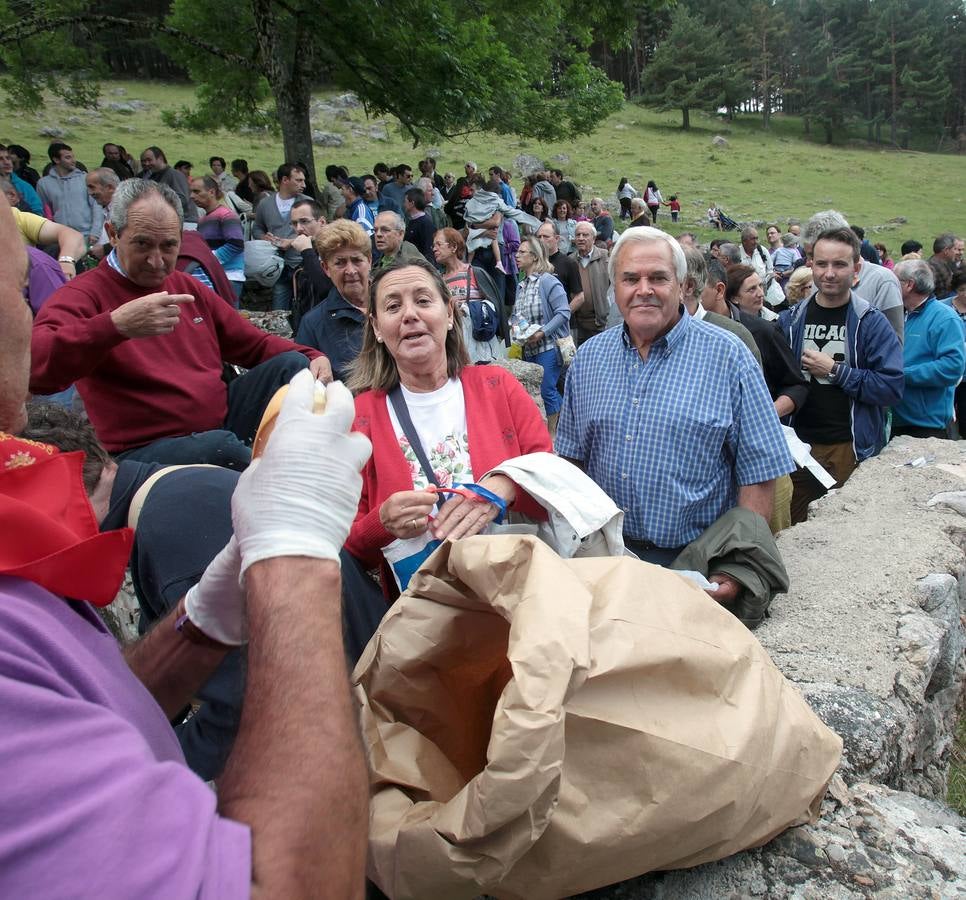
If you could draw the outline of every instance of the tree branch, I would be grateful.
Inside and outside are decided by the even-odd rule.
[[[81,24],[94,24],[125,27],[164,34],[177,39],[234,65],[250,67],[252,60],[248,58],[224,49],[205,40],[159,21],[147,19],[132,19],[101,13],[85,12],[63,16],[42,16],[22,19],[14,24],[0,28],[0,46],[21,41],[38,34],[48,32],[68,25]]]

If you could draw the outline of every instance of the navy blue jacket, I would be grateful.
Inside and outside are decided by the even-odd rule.
[[[302,317],[297,333],[296,340],[325,354],[331,364],[335,380],[345,380],[348,366],[361,351],[365,314],[351,304],[333,287],[324,301],[313,308]]]
[[[895,332],[884,315],[852,292],[846,322],[845,358],[834,381],[850,398],[851,429],[856,460],[860,462],[879,453],[885,442],[884,426],[886,409],[898,403],[903,394],[904,386],[902,349]],[[815,297],[803,301],[780,315],[779,326],[785,334],[796,358],[801,360],[807,307]],[[797,412],[790,419],[793,428]]]

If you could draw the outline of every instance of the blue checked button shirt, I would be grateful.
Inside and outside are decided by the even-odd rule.
[[[612,328],[584,343],[569,370],[556,438],[556,453],[582,462],[587,473],[625,513],[624,535],[667,548],[685,546],[700,535],[737,501],[738,487],[771,480],[795,468],[759,366],[739,340],[721,328],[692,319],[682,307],[680,321],[650,348],[648,359],[643,362],[622,326]]]

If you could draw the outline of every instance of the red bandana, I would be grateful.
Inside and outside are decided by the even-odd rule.
[[[133,532],[127,528],[101,534],[83,484],[82,469],[84,455],[81,451],[62,454],[54,447],[0,433],[0,574],[21,578],[35,583],[60,596],[86,600],[98,606],[106,606],[113,601],[121,585],[133,542]]]

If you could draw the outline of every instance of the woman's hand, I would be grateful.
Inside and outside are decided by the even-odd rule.
[[[434,490],[424,491],[402,491],[392,494],[380,507],[379,512],[380,520],[384,528],[398,539],[411,539],[425,533],[429,522],[429,516],[438,498]]]
[[[531,346],[538,345],[544,338],[544,333],[542,329],[537,331],[532,335],[526,339],[525,343],[527,346]]]
[[[499,510],[495,504],[468,499],[457,495],[453,495],[442,506],[438,515],[432,525],[433,536],[440,540],[455,540],[480,533],[498,516]],[[516,498],[516,485],[507,476],[495,474],[483,479],[479,484],[506,500],[508,508]]]

